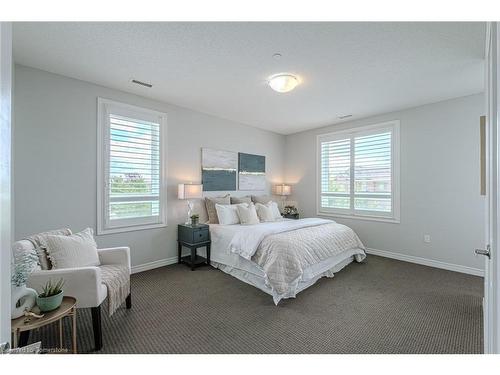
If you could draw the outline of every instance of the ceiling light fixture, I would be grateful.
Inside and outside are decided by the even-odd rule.
[[[275,91],[281,93],[286,93],[292,91],[299,83],[298,78],[292,74],[288,73],[279,73],[269,77],[268,82],[269,86]]]
[[[342,115],[338,116],[339,119],[343,119],[347,118],[352,117],[352,114],[345,114],[347,115]]]

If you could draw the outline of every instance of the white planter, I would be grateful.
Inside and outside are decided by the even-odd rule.
[[[26,287],[26,284],[21,286],[12,286],[11,297],[11,318],[14,319],[19,317],[23,315],[25,310],[31,310],[35,305],[36,301],[37,293],[34,289]],[[15,306],[19,303],[19,307]]]

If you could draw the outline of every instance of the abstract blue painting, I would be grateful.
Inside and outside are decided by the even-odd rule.
[[[203,191],[232,191],[236,190],[236,182],[238,162],[238,156],[236,152],[225,151],[206,148],[202,148],[202,177]]]
[[[242,153],[238,153],[239,165],[239,190],[266,190],[265,160],[265,156]]]

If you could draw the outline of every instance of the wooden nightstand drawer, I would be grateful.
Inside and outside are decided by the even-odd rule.
[[[206,228],[204,228],[199,230],[193,231],[193,243],[195,243],[207,241],[209,240],[209,230]]]
[[[197,226],[183,225],[179,225],[178,234],[178,240],[184,242],[193,244],[202,242],[209,241],[210,238],[209,233],[209,229],[208,225],[202,225]]]

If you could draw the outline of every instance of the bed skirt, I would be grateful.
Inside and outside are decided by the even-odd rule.
[[[312,270],[306,270],[302,278],[286,293],[280,295],[270,287],[264,276],[214,261],[211,261],[211,265],[232,276],[265,292],[273,297],[273,301],[277,305],[281,299],[295,298],[296,294],[313,285],[318,280],[323,277],[331,278],[338,272],[355,260],[359,262],[365,258],[364,251],[358,249],[339,254],[338,256],[327,260],[328,262]],[[361,251],[364,256],[359,256]]]

